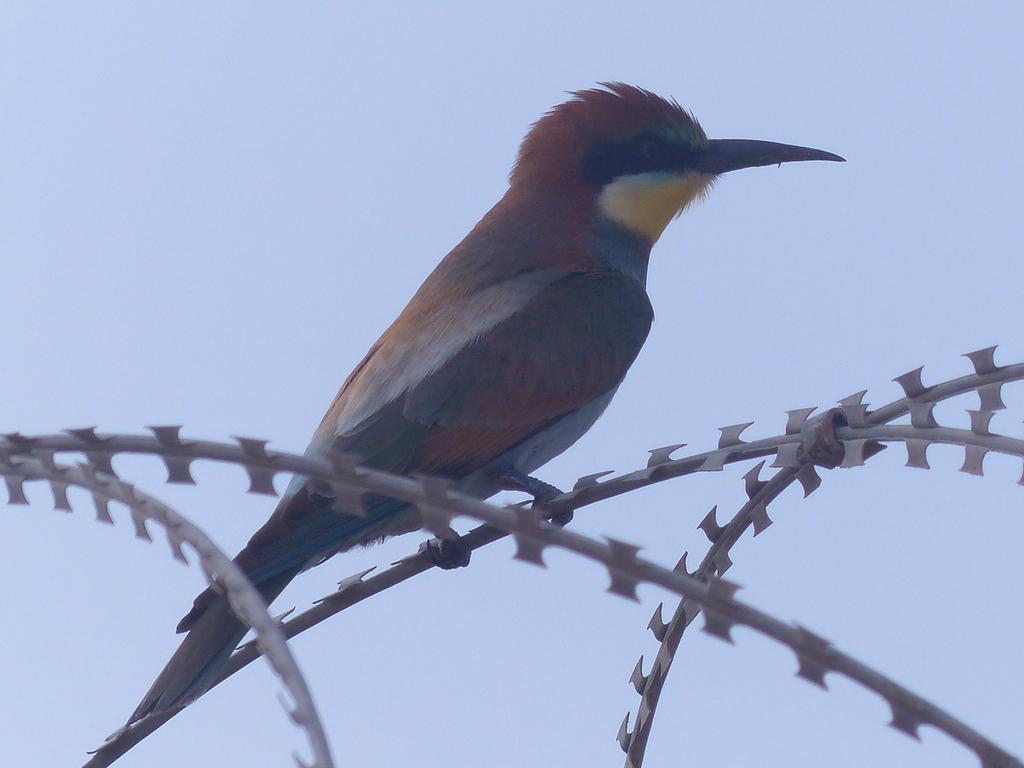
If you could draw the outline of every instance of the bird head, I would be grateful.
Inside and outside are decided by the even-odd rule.
[[[591,200],[600,214],[654,244],[669,222],[692,202],[702,197],[720,174],[744,168],[812,160],[844,161],[838,155],[814,149],[765,141],[738,139],[709,139],[695,118],[677,103],[646,90],[621,83],[603,83],[600,87],[571,93],[572,98],[552,109],[533,126],[524,140],[510,178],[511,186],[524,185]]]

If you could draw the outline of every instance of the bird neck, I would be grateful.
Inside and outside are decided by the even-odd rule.
[[[652,246],[646,239],[607,216],[598,215],[588,237],[588,248],[599,268],[621,273],[635,280],[642,285],[646,285],[649,258]]]
[[[644,286],[652,243],[644,236],[602,212],[592,191],[579,187],[523,188],[514,186],[441,263],[426,283],[441,290],[471,293],[529,270],[594,271],[612,271],[624,274]]]

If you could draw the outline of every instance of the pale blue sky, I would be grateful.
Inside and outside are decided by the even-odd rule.
[[[898,395],[890,378],[925,362],[926,382],[967,371],[961,353],[1000,342],[1002,362],[1024,360],[1020,198],[1024,7],[1019,3],[770,3],[588,3],[558,5],[251,3],[6,3],[0,13],[0,288],[5,309],[0,430],[33,433],[97,423],[103,430],[140,431],[146,424],[181,423],[192,436],[255,435],[300,451],[341,381],[435,263],[501,194],[518,142],[530,124],[568,90],[621,79],[679,99],[713,136],[763,138],[820,147],[848,157],[847,165],[804,164],[734,173],[670,229],[653,253],[650,290],[658,317],[648,344],[606,416],[582,442],[539,474],[562,486],[591,471],[640,467],[649,448],[676,442],[713,446],[720,425],[756,419],[751,435],[780,432],[787,408],[824,405],[867,386],[876,405]],[[548,573],[510,561],[511,546],[498,543],[459,573],[431,573],[349,611],[293,643],[330,734],[338,765],[621,766],[615,730],[638,698],[626,681],[638,654],[657,650],[645,624],[662,594],[647,589],[640,607],[603,594],[604,575],[566,555],[553,555]],[[806,625],[959,715],[1019,755],[1024,751],[1019,578],[1024,499],[1013,462],[992,460],[985,480],[957,473],[958,452],[934,450],[932,473],[906,470],[898,447],[862,469],[831,472],[810,500],[791,489],[772,507],[775,527],[735,548],[731,575],[754,605]],[[202,581],[160,547],[93,523],[85,501],[76,515],[49,512],[45,488],[34,488],[32,508],[6,507],[0,517],[0,576],[5,584],[5,697],[0,733],[7,765],[73,766],[129,713],[178,641],[172,629]],[[794,678],[792,655],[742,629],[733,648],[695,632],[687,636],[660,707],[647,765],[795,766],[975,766],[974,757],[932,730],[919,745],[883,726],[889,714],[880,700],[838,679],[827,695]],[[123,759],[124,766],[283,766],[304,743],[279,710],[275,683],[261,663],[221,687]],[[663,564],[706,545],[696,526],[713,503],[732,513],[742,502],[741,468],[670,483],[580,512],[574,527],[641,543]],[[198,489],[162,488],[160,467],[142,459],[117,466],[190,515],[233,552],[264,519],[273,502],[246,496],[241,472],[200,464]],[[414,550],[417,536],[335,559],[303,577],[277,605],[303,607],[343,577]],[[1007,389],[1008,411],[993,426],[1020,435],[1024,385]],[[939,412],[947,422],[966,425],[967,398]]]

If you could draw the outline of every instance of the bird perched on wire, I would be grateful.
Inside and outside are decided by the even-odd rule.
[[[484,498],[504,489],[524,491],[543,501],[558,491],[531,474],[577,441],[605,410],[648,335],[654,314],[645,287],[650,250],[670,221],[692,202],[703,196],[719,174],[750,167],[811,160],[843,161],[839,156],[819,150],[764,141],[708,139],[695,118],[676,103],[637,87],[614,83],[576,93],[542,117],[525,136],[504,196],[430,274],[401,313],[348,376],[313,437],[308,452],[318,454],[333,450],[356,454],[370,467],[393,472],[433,474],[454,480],[463,491]],[[420,527],[415,510],[395,500],[375,498],[357,515],[326,489],[297,476],[274,512],[235,559],[269,604],[299,572],[345,549]],[[221,594],[207,588],[177,627],[188,634],[132,715],[129,724],[197,697],[212,684],[246,631]],[[428,550],[436,563],[446,568],[467,564],[469,554],[448,542],[435,542]]]

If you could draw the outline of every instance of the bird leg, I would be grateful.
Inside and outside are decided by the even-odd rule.
[[[534,506],[542,506],[563,493],[560,489],[539,479],[518,471],[510,467],[501,471],[497,476],[497,480],[500,484],[502,490],[507,490],[523,492],[532,496]],[[552,516],[549,520],[556,525],[563,527],[573,519],[573,511],[570,509]]]

